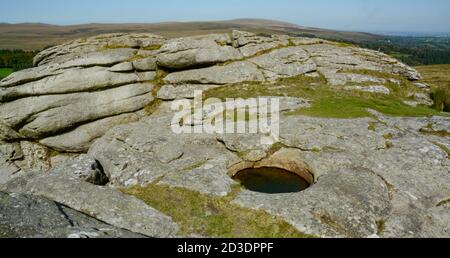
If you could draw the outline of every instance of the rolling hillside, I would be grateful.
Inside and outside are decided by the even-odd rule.
[[[269,20],[251,19],[238,19],[238,20],[203,22],[172,22],[141,24],[90,24],[63,26],[36,23],[8,24],[4,23],[0,24],[0,49],[9,49],[40,50],[48,46],[57,44],[69,40],[84,37],[107,33],[124,32],[149,32],[165,36],[170,38],[175,37],[194,35],[206,34],[218,32],[225,32],[231,29],[237,29],[260,33],[284,33],[300,35],[306,35],[330,39],[343,40],[364,41],[376,39],[380,37],[369,33],[349,32],[344,32],[314,28],[305,27],[289,23]]]

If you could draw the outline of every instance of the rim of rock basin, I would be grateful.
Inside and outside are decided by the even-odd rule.
[[[241,162],[230,167],[229,170],[229,176],[234,180],[242,184],[246,189],[250,191],[268,194],[276,194],[302,192],[314,184],[315,180],[314,174],[308,165],[303,161],[298,159],[286,157],[277,157],[273,156],[264,159],[258,162]]]

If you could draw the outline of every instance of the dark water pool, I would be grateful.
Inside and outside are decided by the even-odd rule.
[[[304,190],[308,188],[309,186],[308,182],[301,177],[295,174],[285,170],[276,168],[260,168],[256,169],[252,168],[250,169],[243,170],[236,174],[237,175],[233,178],[238,181],[248,190],[258,192],[270,194],[289,193],[299,192]]]

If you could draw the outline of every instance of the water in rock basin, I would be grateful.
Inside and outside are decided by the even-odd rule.
[[[299,176],[295,174],[285,170],[276,168],[252,168],[243,170],[238,173],[233,178],[238,181],[247,189],[251,191],[270,194],[291,193],[298,192],[302,191],[306,189],[310,186],[306,180]]]

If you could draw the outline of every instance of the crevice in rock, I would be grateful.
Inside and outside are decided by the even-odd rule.
[[[377,230],[376,235],[379,236],[383,233],[383,230],[384,232],[386,227],[385,223],[386,223],[384,219],[380,219],[376,221]]]
[[[71,226],[72,228],[73,226],[74,228],[75,224],[71,218],[69,216],[64,210],[63,205],[55,202],[54,203],[59,211],[60,211],[63,216],[68,222]]]
[[[122,145],[126,145],[122,147],[128,148],[127,149],[141,153],[144,151],[141,150],[136,148],[128,143],[124,140],[116,137],[114,137],[114,140],[119,141],[117,142],[124,144]],[[147,153],[149,153],[148,151]]]
[[[440,149],[447,154],[447,159],[450,159],[450,149],[446,146],[443,144],[436,141],[430,141],[430,143],[434,145]]]
[[[368,171],[369,171],[375,175],[382,180],[386,187],[386,188],[388,195],[390,201],[392,201],[397,190],[396,189],[394,185],[393,185],[386,179],[381,175],[369,169]]]
[[[136,234],[137,234],[143,237],[150,237],[141,233],[135,232],[125,228],[115,226],[107,222],[100,219],[85,211],[76,209],[59,203],[53,201],[53,202],[66,220],[67,220],[71,227],[75,227],[79,226],[77,222],[76,224],[71,218],[65,211],[64,209],[68,209],[79,212],[80,213],[84,215],[88,218],[94,219],[94,220],[106,225],[122,230]],[[101,230],[94,228],[92,229],[96,230],[101,231]]]
[[[98,160],[94,160],[96,161],[91,165],[91,169],[95,171],[96,171],[95,177],[93,180],[95,185],[103,186],[107,185],[110,181],[109,177],[108,177],[104,171],[104,169],[100,162]]]
[[[436,206],[436,207],[440,207],[444,206],[448,204],[450,204],[450,198],[449,198],[447,199],[446,199],[442,201],[439,202]]]
[[[57,69],[58,72],[51,74],[41,76],[33,78],[21,80],[16,82],[12,84],[8,84],[6,80],[0,80],[0,86],[1,85],[1,83],[6,83],[6,86],[1,86],[0,87],[6,89],[11,88],[16,86],[25,84],[38,81],[46,78],[56,76],[64,73],[66,71],[61,70],[59,73],[60,69]],[[24,71],[26,70],[21,70]],[[32,69],[31,67],[30,69]]]
[[[312,148],[308,149],[309,148],[303,148],[299,146],[295,146],[288,143],[287,142],[285,138],[280,137],[280,141],[279,144],[282,144],[284,148],[296,149],[301,151],[304,152],[312,152],[316,153],[321,151],[321,150],[316,148]],[[326,148],[333,149],[332,147],[324,147]],[[339,150],[340,152],[340,149]]]
[[[239,157],[239,152],[236,150],[234,150],[227,146],[226,142],[224,141],[226,140],[220,139],[216,139],[219,143],[223,145],[225,148],[226,149],[231,152],[238,155]]]
[[[127,60],[123,60],[123,61],[116,62],[108,64],[94,64],[78,65],[68,66],[64,66],[61,68],[62,72],[66,72],[63,70],[68,70],[77,68],[84,69],[96,67],[109,68],[113,67],[114,65],[119,64]]]
[[[197,64],[180,68],[171,68],[161,65],[158,63],[157,65],[158,69],[161,69],[168,72],[169,73],[180,72],[184,71],[200,69],[213,67],[216,66],[227,63],[228,65],[228,62],[211,62],[209,63]],[[235,62],[239,60],[234,60],[231,62]]]

